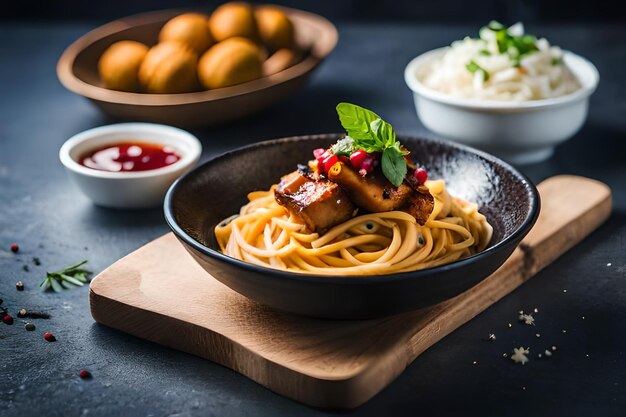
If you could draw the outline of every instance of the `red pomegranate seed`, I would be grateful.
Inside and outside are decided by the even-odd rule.
[[[324,148],[318,148],[313,151],[313,154],[316,159],[320,158],[326,151]]]
[[[318,170],[321,172],[319,173],[324,173],[324,163],[323,161],[330,155],[332,155],[327,151],[329,150],[325,150],[320,156],[316,158],[316,159],[318,163]]]
[[[362,162],[360,166],[361,170],[363,170],[367,173],[371,173],[373,170],[375,165],[375,161],[373,157],[369,156],[367,156]]]
[[[360,169],[363,162],[366,158],[369,155],[363,150],[355,150],[350,156],[350,160],[352,167],[356,169]]]
[[[10,249],[13,253],[17,253],[19,251],[19,247],[17,243],[13,243],[10,245]]]
[[[2,319],[3,322],[8,325],[12,325],[14,321],[13,317],[11,315],[7,314],[5,314]]]
[[[428,178],[428,175],[426,171],[422,168],[419,168],[415,170],[414,175],[420,185],[424,184]]]
[[[328,172],[333,165],[339,161],[338,157],[337,156],[333,154],[329,154],[329,155],[325,157],[322,163],[323,163],[324,171]]]
[[[90,372],[85,369],[84,369],[79,372],[80,379],[86,379],[90,377],[91,376]]]
[[[45,340],[49,342],[53,342],[57,340],[56,339],[55,337],[52,333],[48,332],[45,332],[44,335],[43,334]]]

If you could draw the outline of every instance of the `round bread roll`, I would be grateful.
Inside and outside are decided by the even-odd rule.
[[[213,44],[213,40],[208,25],[208,18],[204,15],[196,13],[186,13],[171,19],[164,25],[159,34],[159,42],[172,41],[177,41],[186,44],[197,54],[201,54]]]
[[[151,93],[178,93],[189,92],[197,89],[197,55],[186,45],[179,42],[168,41],[157,44],[149,50],[139,70],[139,79],[145,90]]]
[[[254,40],[258,40],[258,30],[252,7],[248,3],[238,2],[231,2],[219,6],[212,14],[209,19],[209,27],[212,35],[216,42],[222,41],[232,37],[243,37]]]
[[[291,49],[283,48],[278,50],[263,62],[263,75],[266,76],[272,75],[279,72],[284,70],[294,65],[299,62],[301,58],[300,54],[296,51]]]
[[[100,79],[106,88],[115,90],[131,92],[139,92],[140,86],[138,75],[140,67],[148,51],[148,47],[140,42],[132,41],[120,41],[111,45],[101,56],[98,63],[98,68]]]
[[[288,16],[280,8],[273,6],[262,6],[255,9],[255,15],[260,36],[263,42],[273,51],[284,48],[289,49],[293,47],[294,41],[294,28],[292,23]]]
[[[262,75],[262,66],[261,53],[258,46],[250,40],[239,37],[230,38],[215,45],[208,50],[199,60],[198,71],[199,80],[204,87],[208,89],[213,89],[235,85],[260,78]]]

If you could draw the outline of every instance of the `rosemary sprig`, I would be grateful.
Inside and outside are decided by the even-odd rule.
[[[86,260],[76,264],[55,272],[46,272],[46,277],[40,284],[44,291],[51,289],[56,292],[60,292],[64,289],[70,289],[78,286],[82,286],[88,282],[88,276],[93,272],[80,268],[88,262]]]

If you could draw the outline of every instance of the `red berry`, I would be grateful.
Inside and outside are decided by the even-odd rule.
[[[16,243],[12,243],[10,246],[10,250],[14,253],[17,253],[19,251],[19,247]]]
[[[8,325],[12,325],[14,321],[13,317],[8,314],[5,314],[2,319],[3,322]]]
[[[426,171],[422,168],[419,168],[415,170],[414,175],[420,185],[424,184],[428,178],[428,175]]]
[[[339,162],[339,160],[337,156],[333,154],[330,154],[324,158],[322,162],[324,169],[325,172],[328,172],[332,166],[338,162]]]
[[[48,332],[45,332],[44,335],[43,334],[45,340],[49,342],[53,342],[57,340],[56,339],[55,337],[52,333]]]
[[[86,379],[90,377],[91,376],[90,372],[85,369],[84,369],[79,372],[80,379]]]
[[[324,148],[318,148],[313,151],[313,154],[316,159],[320,158],[326,151]]]
[[[362,162],[360,166],[361,170],[363,170],[367,173],[371,173],[374,169],[375,163],[375,161],[373,157],[368,155]]]
[[[369,155],[363,150],[355,150],[350,156],[350,160],[352,167],[356,169],[360,169],[363,162],[366,158]]]
[[[316,159],[318,163],[318,170],[321,172],[319,173],[324,173],[324,167],[323,163],[324,159],[331,155],[328,151],[329,150],[325,150],[322,154],[317,157]]]

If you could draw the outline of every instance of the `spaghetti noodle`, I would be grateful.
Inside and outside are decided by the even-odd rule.
[[[275,185],[270,190],[253,192],[248,195],[249,203],[242,207],[239,214],[228,219],[215,227],[215,235],[222,252],[227,255],[256,265],[293,272],[326,275],[375,275],[411,271],[446,264],[482,251],[488,246],[492,233],[492,228],[483,214],[479,213],[476,204],[451,196],[447,191],[443,180],[430,180],[425,183],[434,198],[434,208],[425,224],[421,226],[414,217],[404,211],[391,211],[359,215],[333,227],[322,235],[307,231],[306,226],[295,219],[284,206],[277,204],[274,195]]]

